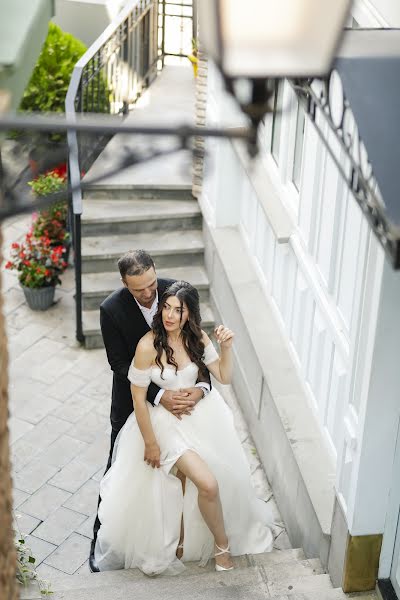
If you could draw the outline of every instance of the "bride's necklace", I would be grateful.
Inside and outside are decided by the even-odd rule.
[[[169,345],[173,352],[177,357],[187,353],[184,347],[182,341],[180,344],[177,340],[173,342],[169,337],[167,340]]]

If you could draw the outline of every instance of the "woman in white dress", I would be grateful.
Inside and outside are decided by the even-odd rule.
[[[181,281],[170,286],[159,303],[159,308],[153,322],[153,329],[140,340],[128,376],[130,380],[135,411],[128,419],[116,440],[112,465],[101,481],[99,517],[101,524],[96,543],[95,557],[100,570],[137,567],[147,574],[177,574],[184,569],[183,561],[198,560],[203,565],[214,555],[217,570],[233,569],[231,556],[272,551],[273,537],[267,523],[271,520],[266,504],[257,498],[251,484],[249,466],[235,429],[231,412],[215,387],[198,403],[191,414],[178,418],[161,406],[152,406],[146,400],[146,390],[151,380],[164,389],[178,389],[193,386],[200,371],[206,367],[220,383],[229,383],[231,378],[233,332],[220,325],[215,331],[221,352],[219,356],[205,332],[200,329],[199,292],[189,284]]]

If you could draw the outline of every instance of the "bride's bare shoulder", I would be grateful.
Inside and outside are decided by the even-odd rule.
[[[138,346],[137,344],[136,354],[139,354],[138,353],[147,355],[149,354],[153,355],[155,353],[154,342],[154,335],[152,331],[150,331],[144,335],[139,341]]]
[[[202,331],[202,341],[205,347],[210,343],[211,343],[210,339],[206,332],[203,329]]]

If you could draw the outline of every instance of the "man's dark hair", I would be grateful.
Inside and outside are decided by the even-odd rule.
[[[152,267],[155,268],[154,262],[150,255],[143,249],[130,251],[123,255],[118,261],[118,267],[123,280],[127,274],[129,276],[141,275]]]

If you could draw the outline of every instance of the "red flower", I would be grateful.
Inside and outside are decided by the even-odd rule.
[[[8,261],[5,266],[6,269],[11,269],[13,267],[13,263],[10,261]]]
[[[12,249],[18,249],[20,247],[18,243],[14,242],[13,242],[11,246]]]
[[[31,267],[31,262],[28,260],[23,260],[23,264],[28,267]]]

